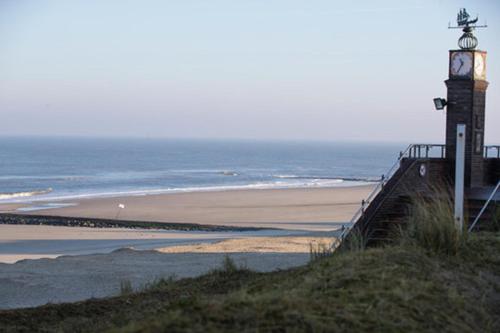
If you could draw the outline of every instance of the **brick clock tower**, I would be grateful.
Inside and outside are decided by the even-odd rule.
[[[469,16],[463,8],[458,15],[458,25],[464,32],[458,43],[461,49],[449,51],[449,78],[445,81],[447,88],[446,148],[448,158],[454,164],[456,152],[457,125],[466,124],[465,147],[465,187],[482,187],[484,180],[484,145],[485,123],[485,100],[488,83],[486,79],[486,51],[476,50],[478,42],[472,31],[479,26],[474,26],[478,19],[469,20]]]

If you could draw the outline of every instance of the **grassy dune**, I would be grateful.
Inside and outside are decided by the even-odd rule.
[[[97,331],[124,332],[168,332],[191,331],[215,332],[224,331],[297,331],[416,332],[500,332],[500,233],[484,233],[471,236],[454,255],[432,251],[414,244],[397,245],[357,252],[346,252],[315,260],[305,267],[272,273],[255,273],[234,266],[229,260],[218,270],[195,279],[171,280],[160,281],[144,291],[107,299],[0,312],[0,332],[23,331],[27,332],[46,331],[78,332]]]

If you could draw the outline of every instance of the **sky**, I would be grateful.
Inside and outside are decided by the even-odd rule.
[[[494,126],[500,124],[500,1],[492,0],[385,0],[379,1],[287,0],[0,0],[0,135],[48,135],[241,139],[420,142],[443,143],[445,131],[445,112],[434,110],[432,98],[446,95],[445,79],[448,73],[448,50],[456,48],[461,31],[447,29],[449,21],[454,23],[459,8],[463,7],[490,27],[476,31],[480,49],[488,51],[487,78],[490,83],[487,94],[486,127],[486,144],[500,144],[500,130]]]

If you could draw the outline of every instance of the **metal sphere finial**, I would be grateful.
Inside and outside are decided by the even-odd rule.
[[[472,19],[470,15],[467,12],[465,8],[461,8],[457,16],[457,26],[455,27],[449,26],[449,28],[454,29],[463,29],[463,34],[458,41],[458,45],[461,49],[466,50],[474,50],[478,45],[478,40],[473,34],[474,29],[479,28],[484,28],[488,26],[484,25],[476,25],[478,18]]]
[[[467,50],[471,50],[475,49],[478,45],[478,40],[473,34],[471,31],[467,31],[459,38],[458,42],[458,46],[462,49]]]

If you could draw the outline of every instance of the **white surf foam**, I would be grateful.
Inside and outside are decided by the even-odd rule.
[[[52,188],[47,188],[49,189],[43,190],[28,191],[22,192],[2,193],[0,193],[0,200],[6,200],[18,198],[32,197],[34,196],[46,194],[52,192]]]
[[[45,204],[36,205],[25,207],[21,207],[15,210],[19,211],[26,212],[42,210],[58,208],[62,208],[67,207],[79,205],[76,203],[47,203]]]
[[[176,188],[144,189],[121,191],[116,191],[89,193],[74,194],[70,193],[55,195],[43,195],[38,197],[28,196],[24,197],[20,196],[16,197],[12,197],[2,200],[3,203],[8,202],[14,202],[19,203],[43,201],[54,201],[73,200],[91,198],[142,196],[159,194],[178,193],[201,192],[212,192],[221,191],[244,190],[284,189],[301,188],[322,188],[339,187],[360,186],[370,184],[370,182],[360,181],[345,181],[341,179],[295,179],[293,180],[266,182],[259,182],[250,184],[234,185],[194,187]]]

